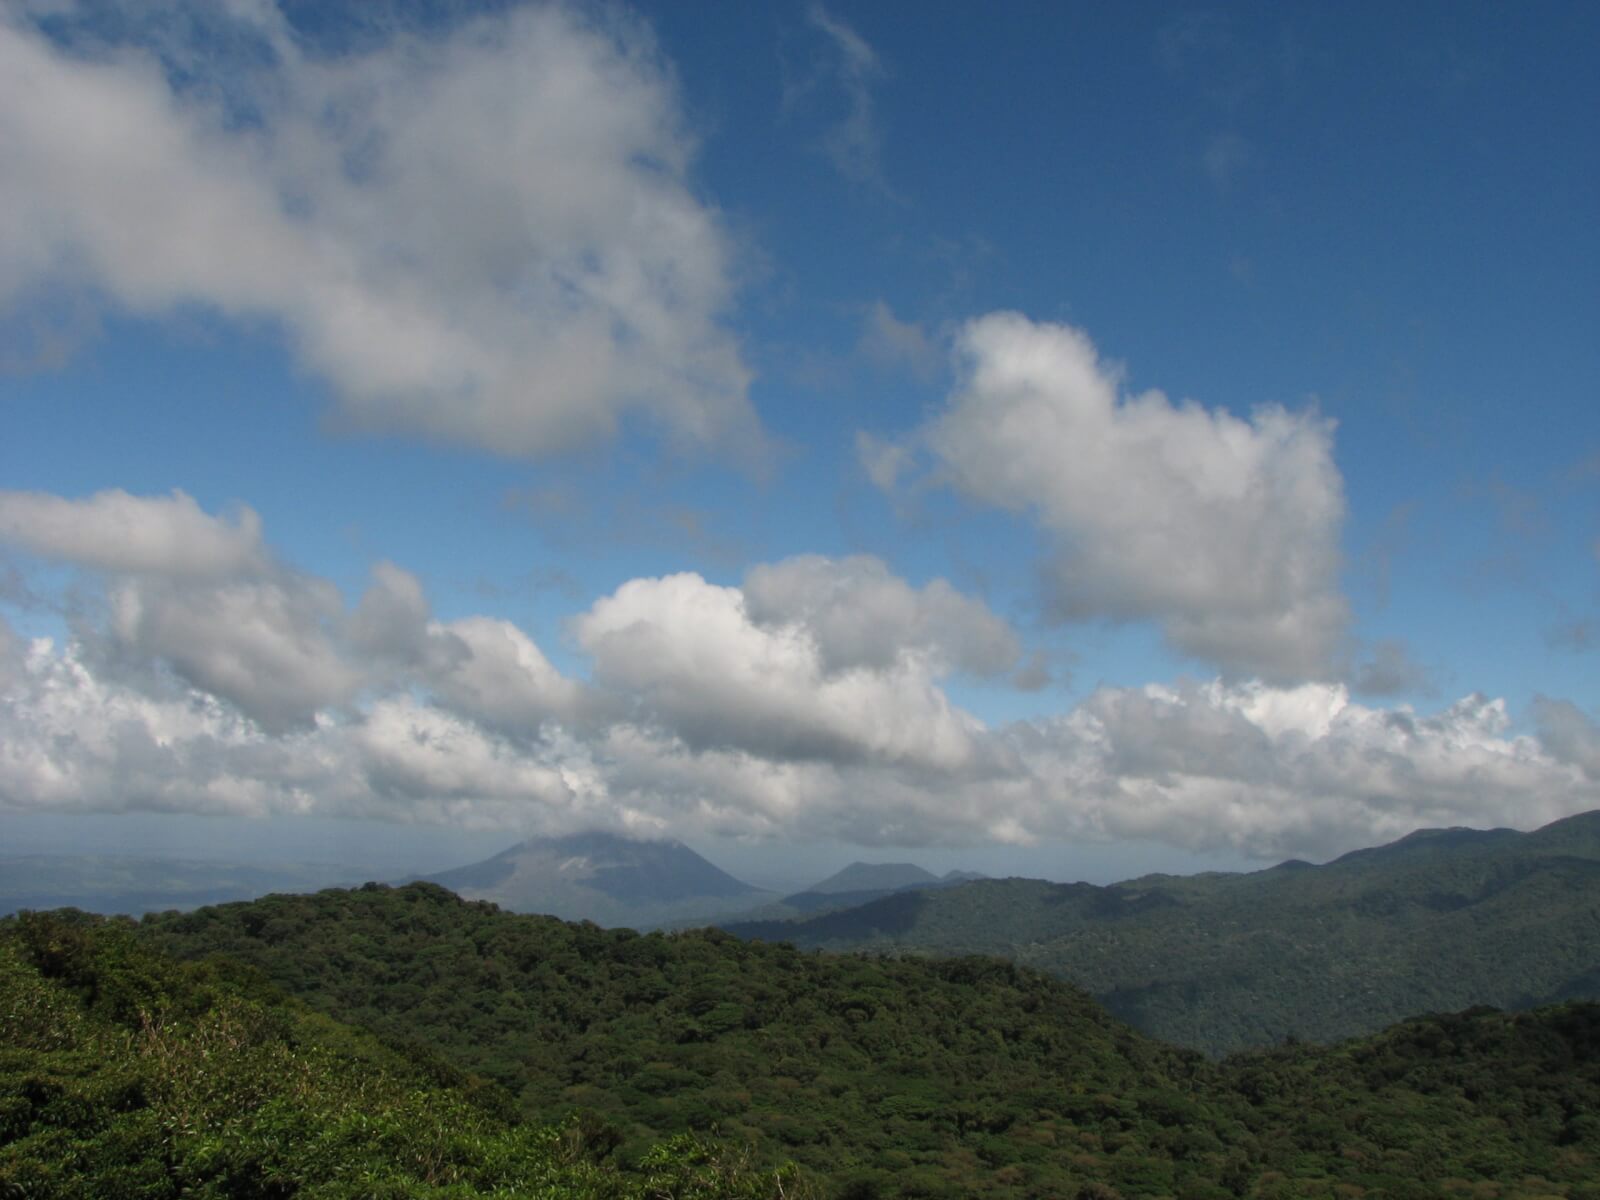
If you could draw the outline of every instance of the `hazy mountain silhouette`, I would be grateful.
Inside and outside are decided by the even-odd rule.
[[[752,909],[772,896],[731,876],[677,840],[638,840],[604,832],[590,832],[558,837],[529,839],[481,862],[420,877],[470,899],[489,900],[511,911],[552,915],[616,925],[653,925]]]
[[[811,893],[827,894],[878,891],[893,891],[904,887],[930,884],[938,881],[938,876],[918,866],[908,863],[867,863],[858,861],[851,864],[824,880],[804,890]]]

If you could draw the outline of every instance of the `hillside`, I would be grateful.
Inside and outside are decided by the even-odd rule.
[[[1413,1014],[1487,1004],[1516,1010],[1571,998],[1600,998],[1600,813],[1589,813],[1525,834],[1508,831],[1423,831],[1390,845],[1351,853],[1323,867],[1291,862],[1258,873],[1146,877],[1107,887],[1013,879],[894,894],[854,908],[796,921],[724,924],[739,937],[792,942],[798,946],[918,954],[994,954],[1056,974],[1087,989],[1116,1014],[1148,1034],[1215,1054],[1278,1043],[1288,1036],[1325,1042],[1375,1031]]]
[[[135,943],[130,926],[68,913],[0,921],[0,1195],[43,1200],[85,1197],[175,1200],[179,1197],[400,1197],[429,1200],[540,1195],[599,1200],[723,1197],[750,1200],[796,1194],[785,1175],[744,1171],[706,1145],[686,1139],[647,1150],[629,1171],[595,1161],[578,1126],[541,1128],[520,1123],[506,1113],[503,1098],[425,1051],[400,1052],[366,1033],[319,1016],[230,964],[180,965]]]
[[[422,877],[469,899],[489,901],[514,912],[546,914],[573,920],[585,919],[609,926],[652,927],[689,918],[708,920],[720,915],[752,910],[772,896],[729,875],[679,841],[634,839],[598,831],[574,835],[526,840],[484,861]]]
[[[397,1038],[416,1038],[512,1091],[528,1115],[553,1120],[578,1107],[616,1124],[629,1150],[678,1131],[711,1129],[758,1147],[764,1163],[792,1157],[815,1171],[920,1181],[932,1193],[1018,1195],[1020,1185],[983,1182],[974,1171],[979,1158],[1028,1166],[1017,1178],[1055,1179],[1047,1147],[1103,1120],[1106,1097],[1117,1095],[1116,1115],[1193,1104],[1198,1059],[1140,1038],[1070,986],[993,960],[917,962],[807,955],[786,947],[749,945],[715,931],[650,936],[509,913],[462,901],[434,885],[282,897],[147,919],[140,931],[151,944],[186,958],[221,952],[250,962],[321,1010]],[[1154,1150],[1171,1171],[1177,1169],[1168,1150]]]
[[[1186,1196],[1437,1196],[1451,1179],[1473,1179],[1475,1197],[1595,1196],[1595,1139],[1582,1114],[1600,1111],[1600,1008],[1566,1008],[1518,1018],[1486,1013],[1415,1022],[1381,1037],[1331,1050],[1302,1046],[1215,1065],[1133,1033],[1071,986],[1003,962],[818,956],[784,946],[742,943],[717,932],[648,936],[501,912],[428,886],[284,897],[147,919],[138,930],[144,942],[191,959],[221,952],[251,963],[317,1008],[399,1039],[422,1040],[464,1070],[499,1081],[531,1117],[554,1120],[577,1108],[615,1128],[619,1157],[631,1162],[648,1142],[684,1130],[714,1131],[764,1164],[793,1157],[828,1196]]]

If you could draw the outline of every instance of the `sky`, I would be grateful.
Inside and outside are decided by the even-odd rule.
[[[531,835],[595,829],[680,838],[732,870],[786,881],[858,858],[1089,880],[1329,857],[1429,826],[1529,827],[1600,806],[1600,229],[1599,8],[1578,4],[944,4],[503,4],[0,0],[0,840],[20,850],[175,853],[444,869]]]

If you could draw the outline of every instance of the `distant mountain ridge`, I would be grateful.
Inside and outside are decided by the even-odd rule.
[[[804,890],[811,893],[828,894],[896,890],[904,887],[930,884],[938,881],[938,876],[912,863],[885,863],[877,864],[858,861],[850,864],[826,879]]]
[[[529,839],[478,863],[419,877],[447,888],[468,899],[488,900],[514,912],[546,914],[571,919],[590,919],[606,924],[651,926],[691,917],[702,918],[753,907],[771,895],[736,879],[679,841],[634,839],[603,832],[587,832],[567,836]]]
[[[1106,886],[1011,879],[893,893],[860,905],[787,921],[723,922],[723,928],[741,937],[792,942],[802,947],[926,954],[988,953],[1049,971],[1089,990],[1119,1016],[1149,1034],[1215,1053],[1273,1044],[1288,1036],[1327,1041],[1374,1031],[1412,1014],[1488,1005],[1517,1009],[1600,994],[1600,811],[1574,816],[1533,831],[1452,829],[1419,831],[1388,845],[1355,851],[1320,867],[1295,861],[1249,874],[1155,875]]]
[[[272,892],[307,892],[334,885],[351,885],[365,881],[359,868],[319,864],[258,864],[134,855],[68,855],[32,854],[0,856],[0,916],[18,911],[71,907],[94,913],[135,915],[254,898]]]
[[[986,877],[976,871],[952,870],[941,877],[912,863],[877,863],[855,862],[816,884],[745,914],[743,921],[783,921],[807,915],[853,908],[893,894],[924,889],[949,887]]]

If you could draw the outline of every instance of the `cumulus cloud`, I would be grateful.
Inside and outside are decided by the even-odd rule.
[[[104,626],[84,632],[105,667],[140,669],[158,663],[190,686],[236,705],[241,711],[272,729],[311,721],[319,710],[349,700],[362,683],[362,671],[346,659],[329,629],[343,608],[336,588],[277,564],[262,542],[260,517],[245,507],[230,521],[206,513],[182,491],[167,497],[137,497],[121,491],[107,491],[77,500],[39,493],[0,492],[0,540],[42,556],[107,574]]]
[[[470,813],[480,819],[507,808],[523,819],[542,810],[554,810],[563,816],[584,798],[577,774],[563,770],[558,749],[553,760],[492,734],[452,714],[403,696],[380,700],[350,728],[349,742],[362,782],[380,800],[399,801],[401,810],[418,816],[417,809],[445,820],[458,813]]]
[[[276,562],[254,530],[233,574],[196,574],[191,560],[149,550],[110,570],[96,530],[103,510],[94,500],[40,508],[57,516],[51,544],[104,571],[104,595],[65,641],[25,637],[0,620],[0,805],[13,810],[151,810],[252,815],[311,813],[554,833],[592,827],[849,841],[867,845],[1149,839],[1195,850],[1229,848],[1261,857],[1325,857],[1431,825],[1532,826],[1600,805],[1600,723],[1568,700],[1543,699],[1534,707],[1535,734],[1516,733],[1503,701],[1472,694],[1434,712],[1356,703],[1342,684],[1227,680],[1099,689],[1065,712],[993,727],[959,708],[945,690],[954,672],[1017,677],[1040,665],[1022,655],[1013,631],[984,605],[938,581],[913,587],[875,559],[804,557],[754,568],[738,588],[686,574],[629,581],[572,619],[573,640],[589,661],[588,679],[564,676],[525,631],[496,616],[434,617],[420,580],[396,564],[376,563],[364,594],[352,605],[331,584]],[[131,545],[163,546],[141,523],[218,520],[177,500],[125,498]]]
[[[672,77],[643,28],[619,15],[595,21],[556,3],[362,40],[360,49],[336,55],[313,50],[274,5],[94,5],[99,23],[70,3],[50,6],[49,36],[18,7],[0,13],[0,309],[40,290],[98,296],[131,313],[157,317],[199,303],[232,318],[276,322],[304,363],[332,383],[341,420],[350,426],[440,439],[510,455],[541,455],[610,434],[632,414],[691,444],[760,455],[762,435],[746,396],[749,373],[722,318],[733,296],[732,250],[718,213],[696,196],[689,174],[695,150]]]
[[[194,587],[170,580],[131,579],[117,584],[109,594],[108,645],[120,659],[165,665],[190,686],[236,705],[242,712],[273,730],[312,722],[320,710],[348,702],[363,685],[363,668],[346,655],[330,628],[342,611],[338,591],[325,582],[284,572],[274,579],[224,581]]]
[[[879,669],[893,667],[904,655],[925,655],[935,670],[942,673],[953,667],[979,675],[998,675],[1015,666],[1021,651],[1011,628],[980,601],[962,595],[944,580],[935,580],[918,590],[890,572],[882,560],[864,554],[837,560],[818,555],[803,555],[751,569],[742,586],[747,614],[755,624],[769,629],[795,625],[806,629],[825,672],[836,673],[860,667]]]
[[[1099,797],[1098,823],[1112,837],[1155,837],[1197,847],[1226,845],[1264,857],[1297,854],[1316,856],[1395,837],[1421,826],[1509,824],[1527,828],[1594,805],[1594,785],[1531,737],[1512,735],[1504,702],[1472,694],[1438,713],[1422,716],[1407,708],[1382,710],[1353,703],[1341,685],[1309,684],[1289,689],[1215,682],[1178,688],[1105,689],[1061,722],[1038,727],[1024,752],[1039,777],[1074,771],[1080,786]]]
[[[177,697],[157,697],[97,675],[77,649],[38,639],[5,667],[0,713],[6,735],[0,743],[0,794],[14,811],[172,811],[253,817],[283,814],[337,815],[457,825],[468,828],[585,827],[611,815],[588,812],[585,774],[569,765],[558,738],[513,743],[448,712],[401,695],[380,699],[364,711],[275,732],[197,688]]]
[[[412,573],[389,561],[374,564],[371,581],[354,610],[342,620],[342,635],[370,662],[402,669],[422,665],[446,668],[465,655],[465,647],[435,636],[430,626],[431,612],[421,581]]]
[[[34,493],[0,493],[0,544],[12,543],[59,561],[107,573],[102,622],[79,629],[82,654],[104,675],[131,679],[164,672],[201,693],[227,703],[271,733],[312,726],[322,712],[351,704],[364,693],[413,684],[433,687],[442,704],[457,705],[473,716],[536,732],[544,718],[573,709],[576,686],[562,679],[527,636],[502,622],[481,618],[435,623],[420,580],[394,563],[375,563],[369,587],[351,608],[334,584],[285,566],[267,552],[257,514],[246,508],[231,522],[206,514],[185,494],[151,498],[106,491],[81,501]]]
[[[736,748],[767,759],[878,760],[938,769],[957,769],[971,758],[978,721],[954,707],[936,684],[934,664],[924,657],[901,653],[888,662],[864,663],[848,629],[819,612],[817,622],[764,610],[765,625],[754,619],[741,590],[711,584],[693,573],[632,580],[573,621],[574,635],[592,658],[595,683],[626,698],[644,722],[659,724],[695,748]]]
[[[1339,530],[1344,511],[1342,479],[1333,461],[1331,421],[1266,405],[1245,419],[1187,401],[1174,403],[1159,391],[1123,395],[1120,370],[1103,362],[1085,332],[1068,326],[1035,322],[1012,312],[972,320],[956,342],[962,378],[945,409],[911,439],[939,462],[939,477],[980,503],[1031,515],[1054,540],[1054,553],[1044,568],[1050,603],[1059,619],[1154,620],[1174,648],[1239,675],[1259,675],[1282,682],[1333,675],[1332,663],[1348,622],[1347,604],[1337,589]],[[876,479],[893,481],[899,465],[874,443],[865,464]]]
[[[1599,738],[1593,718],[1565,702],[1546,702],[1539,738],[1512,733],[1503,703],[1472,695],[1433,714],[1360,706],[1334,684],[1289,689],[1221,683],[1101,690],[1068,712],[1039,720],[961,730],[970,751],[953,763],[906,755],[910,741],[825,725],[793,699],[762,714],[812,722],[810,747],[778,741],[755,720],[737,736],[696,743],[692,709],[659,708],[646,688],[636,709],[575,734],[547,721],[535,733],[512,735],[465,712],[399,691],[305,726],[274,732],[198,689],[162,698],[101,675],[76,647],[14,641],[0,659],[0,794],[9,808],[102,811],[141,809],[249,814],[310,812],[512,829],[570,830],[592,825],[892,844],[1148,839],[1192,849],[1231,848],[1262,857],[1325,857],[1429,825],[1533,826],[1600,804]],[[939,710],[901,705],[896,717],[938,729]]]
[[[435,668],[426,676],[433,694],[441,703],[489,727],[519,735],[537,734],[549,720],[574,720],[584,702],[581,687],[559,673],[532,639],[510,621],[482,616],[474,616],[431,627],[435,641],[447,639],[462,652],[445,666]]]

